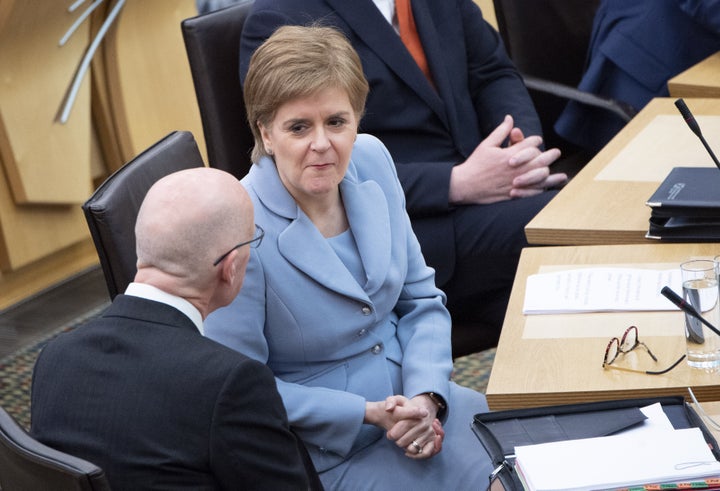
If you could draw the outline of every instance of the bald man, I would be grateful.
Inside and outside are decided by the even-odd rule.
[[[118,295],[104,315],[51,341],[39,356],[34,372],[32,391],[32,434],[45,444],[93,462],[105,470],[113,490],[308,489],[308,479],[271,371],[264,365],[203,337],[203,321],[210,312],[229,303],[241,288],[251,248],[261,244],[262,230],[254,226],[252,202],[238,180],[222,171],[205,167],[173,173],[154,184],[143,201],[136,223],[137,274],[123,295]]]

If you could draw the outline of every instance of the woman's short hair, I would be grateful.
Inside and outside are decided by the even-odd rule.
[[[258,126],[259,122],[266,126],[272,122],[279,107],[293,99],[310,96],[325,88],[339,88],[346,92],[359,121],[363,113],[369,87],[364,75],[360,58],[344,34],[335,29],[318,25],[306,26],[283,26],[276,30],[255,52],[251,58],[244,86],[244,96],[248,119],[255,141],[252,157],[254,163],[266,153]]]

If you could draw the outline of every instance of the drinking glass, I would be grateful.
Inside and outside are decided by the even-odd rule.
[[[720,311],[718,279],[718,269],[714,260],[702,259],[685,261],[680,265],[683,288],[683,297],[686,303],[693,307],[707,322],[716,327],[720,324]],[[684,323],[688,366],[716,372],[720,367],[720,337],[694,316],[684,313]]]

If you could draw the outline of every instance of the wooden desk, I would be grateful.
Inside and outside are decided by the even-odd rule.
[[[659,98],[652,101],[585,166],[525,228],[527,239],[532,244],[572,245],[621,244],[650,242],[645,237],[651,210],[644,203],[652,194],[673,166],[713,166],[712,161],[697,137],[687,128],[683,128],[684,123],[671,98]],[[702,118],[720,114],[720,99],[686,99],[688,105],[703,127]],[[647,138],[646,130],[658,127],[658,118],[662,118],[664,123],[671,122],[677,126],[670,134]],[[703,132],[710,146],[720,153],[720,131],[716,132],[714,126]],[[636,157],[623,164],[617,163],[632,151]],[[637,149],[637,141],[648,142],[647,148]],[[618,171],[617,166],[624,166],[627,176],[623,176],[623,170]]]
[[[667,85],[669,92],[672,97],[720,97],[720,52],[718,52],[669,80]]]
[[[667,367],[686,350],[683,335],[683,314],[679,311],[649,312],[625,312],[527,316],[522,314],[526,277],[533,273],[595,265],[644,265],[654,268],[670,268],[691,257],[712,257],[720,252],[720,244],[646,244],[634,245],[526,248],[522,254],[486,392],[489,406],[493,410],[627,398],[686,394],[686,387],[691,386],[699,401],[720,401],[720,373],[711,374],[689,368],[685,362],[663,376],[602,369],[602,360],[609,338],[621,335],[629,325],[638,325],[641,340],[647,343],[659,360],[658,366]],[[635,350],[618,361],[623,366],[639,369],[651,369],[656,366],[643,350]]]

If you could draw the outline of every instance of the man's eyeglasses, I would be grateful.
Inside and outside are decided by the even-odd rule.
[[[213,264],[213,266],[217,266],[221,262],[233,251],[245,245],[250,245],[251,248],[257,248],[261,243],[264,236],[264,230],[260,226],[256,224],[255,227],[255,234],[252,240],[239,243],[216,259]]]
[[[685,359],[685,355],[682,355],[677,361],[667,368],[659,371],[639,370],[622,367],[612,366],[612,364],[621,353],[625,355],[639,346],[643,347],[654,361],[658,361],[656,357],[645,343],[639,341],[638,334],[638,328],[635,326],[629,326],[621,338],[613,337],[608,344],[605,353],[603,364],[603,369],[612,369],[624,371],[654,375],[658,375],[666,373],[673,369]]]

